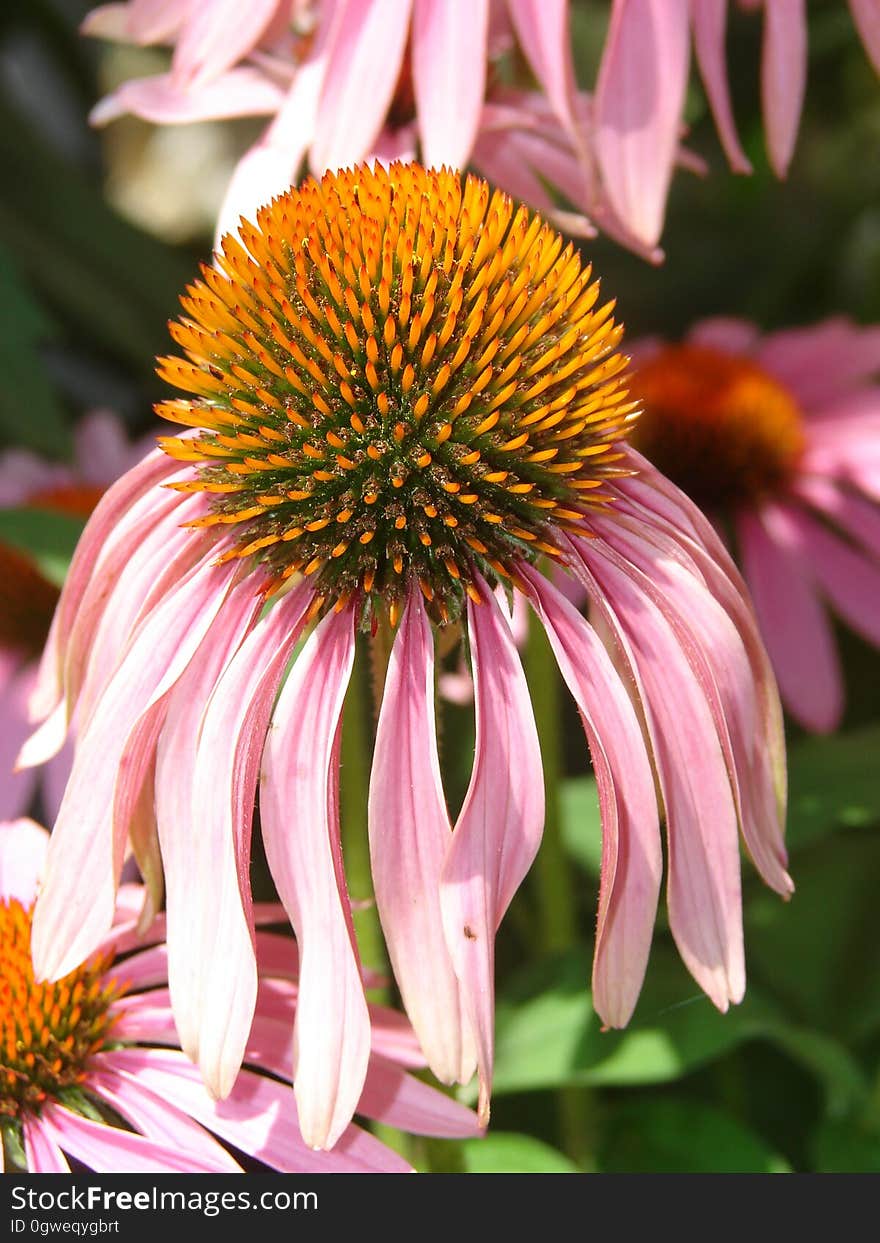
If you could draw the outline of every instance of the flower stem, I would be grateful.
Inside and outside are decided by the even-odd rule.
[[[551,648],[542,626],[534,618],[530,618],[525,660],[526,670],[542,753],[545,793],[545,824],[542,842],[535,866],[540,939],[543,950],[548,953],[572,948],[577,939],[577,908],[571,882],[571,861],[566,857],[561,834],[560,807],[560,786],[563,774],[560,679]]]
[[[380,972],[386,971],[388,965],[384,941],[373,894],[367,822],[370,765],[369,708],[363,661],[357,659],[346,698],[343,721],[340,788],[343,845],[346,874],[353,903],[369,903],[354,911],[353,918],[362,960],[365,966]]]

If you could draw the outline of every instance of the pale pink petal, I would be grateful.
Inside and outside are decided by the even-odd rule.
[[[398,1065],[375,1056],[371,1058],[362,1096],[357,1111],[364,1116],[382,1121],[386,1125],[414,1134],[451,1138],[475,1136],[481,1134],[476,1115],[470,1109],[406,1072]]]
[[[79,32],[84,35],[119,42],[133,41],[129,28],[129,3],[120,2],[102,5],[90,11],[80,23]]]
[[[817,595],[811,567],[783,509],[767,506],[761,514],[741,513],[736,524],[743,571],[750,588],[763,635],[787,707],[805,728],[825,733],[835,728],[843,711],[842,675],[829,621]]]
[[[171,1101],[175,1106],[242,1151],[283,1172],[403,1172],[409,1168],[404,1161],[369,1134],[352,1125],[344,1131],[331,1152],[318,1152],[305,1145],[297,1124],[296,1106],[289,1086],[243,1069],[228,1099],[213,1103],[206,1093],[195,1068],[175,1050],[150,1050],[146,1053],[134,1049],[114,1051],[111,1055],[113,1068],[126,1077],[135,1077],[144,1087]]]
[[[580,132],[575,113],[575,80],[569,28],[569,0],[508,0],[507,5],[521,46],[555,113],[576,144],[580,144]]]
[[[284,91],[278,84],[255,68],[244,66],[229,70],[217,78],[187,87],[178,85],[170,72],[143,78],[129,79],[95,105],[89,116],[90,124],[102,126],[128,113],[155,124],[188,124],[201,121],[274,114],[284,102]]]
[[[741,999],[745,988],[737,817],[727,769],[706,695],[669,620],[647,592],[637,573],[598,538],[571,542],[601,589],[591,599],[623,648],[636,675],[640,701],[650,735],[666,813],[669,853],[668,903],[671,929],[686,967],[720,1010]]]
[[[54,824],[57,817],[72,767],[74,751],[74,741],[70,736],[60,750],[46,761],[39,776],[42,815],[47,824]]]
[[[794,151],[805,91],[807,70],[807,25],[805,0],[773,0],[764,4],[764,26],[761,71],[762,107],[770,162],[777,176],[785,178]]]
[[[369,1023],[342,864],[338,815],[338,755],[340,716],[354,656],[353,618],[350,610],[329,613],[315,630],[296,661],[276,707],[266,744],[261,782],[261,819],[267,859],[279,894],[292,921],[300,952],[300,986],[294,1033],[295,1089],[303,1136],[310,1147],[331,1148],[350,1121],[362,1089],[370,1045]]]
[[[74,1113],[58,1104],[44,1106],[41,1116],[41,1124],[50,1140],[90,1169],[100,1173],[201,1173],[216,1172],[216,1165],[197,1160],[190,1152],[180,1150],[173,1145],[156,1142],[119,1128],[96,1122]]]
[[[311,167],[317,173],[351,165],[365,158],[380,131],[393,95],[402,63],[409,28],[412,0],[337,0],[334,33],[310,157]]]
[[[221,205],[215,236],[215,246],[219,247],[220,240],[226,232],[237,233],[241,217],[253,220],[259,207],[286,191],[296,179],[307,150],[313,138],[333,27],[333,5],[324,13],[306,56],[297,69],[293,81],[270,126],[257,144],[239,161]]]
[[[688,74],[689,51],[688,0],[614,0],[608,36],[598,75],[595,100],[595,146],[604,184],[614,211],[639,241],[649,246],[656,244],[662,230],[666,199],[676,156]]]
[[[0,507],[9,508],[24,505],[36,493],[72,483],[73,475],[69,467],[44,460],[26,450],[10,449],[0,453]]]
[[[70,1174],[70,1167],[60,1148],[37,1117],[25,1113],[22,1124],[26,1162],[29,1172],[43,1174],[59,1173]]]
[[[741,146],[733,116],[726,64],[725,45],[727,0],[692,0],[692,17],[695,49],[703,82],[721,141],[731,167],[735,172],[747,174],[753,170]]]
[[[452,962],[445,942],[440,907],[440,878],[453,835],[444,797],[437,748],[434,709],[434,638],[419,590],[410,593],[391,652],[378,722],[369,793],[369,828],[372,872],[377,905],[388,949],[404,1005],[434,1073],[445,1083],[469,1081],[476,1066],[475,1050]]]
[[[880,74],[880,8],[876,0],[849,0],[850,10],[866,52],[876,71]]]
[[[41,977],[57,978],[71,970],[93,951],[96,941],[112,926],[116,888],[123,861],[124,836],[114,824],[114,796],[118,767],[134,738],[143,736],[145,750],[162,715],[167,694],[184,671],[214,621],[237,570],[203,563],[157,606],[137,634],[79,739],[74,767],[52,837],[43,890],[35,908],[32,944],[36,970]],[[69,877],[77,876],[78,885],[71,891]]]
[[[35,682],[37,667],[16,650],[0,647],[0,820],[10,820],[28,810],[36,787],[37,773],[23,765],[21,771],[15,771],[21,749],[31,732],[27,707]]]
[[[256,46],[279,7],[280,0],[249,0],[244,7],[239,0],[190,0],[187,18],[176,41],[172,67],[173,78],[182,86],[189,87],[217,79]]]
[[[150,1140],[180,1151],[181,1156],[191,1155],[201,1168],[212,1169],[219,1173],[242,1173],[239,1163],[199,1125],[170,1103],[166,1096],[160,1097],[148,1090],[133,1076],[125,1077],[113,1068],[113,1054],[108,1052],[102,1060],[102,1070],[93,1069],[89,1077],[89,1087],[137,1131]],[[143,1050],[143,1060],[149,1061],[150,1050]]]
[[[181,1042],[189,1057],[199,1062],[208,1087],[217,1096],[226,1096],[237,1071],[256,996],[256,971],[249,928],[241,938],[241,900],[234,839],[228,817],[220,821],[229,835],[217,839],[215,819],[206,832],[204,791],[196,787],[197,756],[204,713],[221,674],[255,621],[264,601],[250,575],[232,589],[224,603],[222,622],[206,635],[196,659],[185,671],[171,693],[156,750],[155,809],[165,879],[169,980],[175,1004],[182,997],[181,1014],[198,1016],[195,1032],[181,1020]],[[214,786],[223,787],[225,772],[214,755]],[[232,906],[230,926],[215,918],[218,910],[227,913]],[[241,1038],[227,1047],[230,1023]],[[223,967],[222,982],[208,964]]]
[[[172,476],[179,468],[157,449],[108,489],[94,510],[79,540],[69,568],[40,666],[39,678],[31,702],[32,720],[41,720],[49,715],[61,699],[63,667],[69,633],[84,593],[96,570],[104,559],[106,545],[113,547],[115,530],[124,514],[140,497],[153,492],[157,485]]]
[[[599,637],[577,611],[549,582],[528,566],[520,569],[531,588],[531,597],[556,655],[562,675],[577,703],[589,743],[598,787],[602,827],[602,868],[593,980],[595,1008],[607,1026],[622,1027],[628,1023],[639,995],[647,963],[658,902],[663,867],[658,810],[652,769],[640,725],[630,698]]]
[[[414,0],[412,35],[412,69],[421,140],[422,161],[425,166],[463,168],[467,165],[477,130],[485,91],[489,0],[472,0],[467,4],[450,4],[445,0]]]
[[[837,613],[858,633],[875,645],[880,645],[880,564],[797,509],[793,507],[786,514],[798,536],[819,587]]]
[[[249,871],[251,830],[261,752],[277,690],[312,599],[311,589],[304,584],[280,600],[250,633],[222,673],[201,718],[194,756],[187,761],[199,834],[174,833],[174,824],[169,822],[169,835],[180,839],[169,847],[180,858],[179,890],[169,904],[179,913],[183,935],[169,937],[170,979],[176,1018],[184,1050],[199,1061],[207,1083],[218,1097],[227,1094],[249,1032],[257,983]],[[288,939],[284,952],[295,965],[293,945]],[[191,877],[204,874],[204,884],[195,883]],[[187,861],[193,870],[187,880]]]
[[[46,830],[30,819],[22,818],[0,822],[0,900],[17,899],[23,906],[29,906],[36,895],[39,883],[45,868],[49,836]]]
[[[468,604],[468,625],[475,689],[475,762],[470,783],[443,870],[441,901],[444,932],[476,1039],[480,1084],[479,1120],[484,1125],[488,1120],[493,1063],[494,991],[494,937],[506,909],[534,859],[540,844],[544,817],[543,774],[539,744],[527,685],[508,623],[493,594],[481,583],[482,604]]]

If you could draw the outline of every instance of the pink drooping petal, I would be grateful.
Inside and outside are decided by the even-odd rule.
[[[366,1117],[380,1120],[388,1125],[413,1134],[452,1138],[478,1136],[481,1131],[476,1115],[468,1108],[410,1074],[392,1062],[373,1055],[370,1063],[358,1112]]]
[[[421,140],[422,161],[426,167],[449,166],[462,169],[467,165],[477,131],[485,91],[486,69],[486,48],[489,0],[475,0],[465,5],[448,3],[444,0],[414,0],[412,32],[412,71]]]
[[[880,558],[880,508],[832,480],[815,476],[799,476],[788,486],[796,497],[831,520],[855,542],[872,554],[875,558]]]
[[[475,761],[469,788],[454,830],[442,876],[441,907],[445,937],[476,1039],[480,1085],[479,1120],[484,1126],[488,1119],[493,1064],[494,1026],[494,937],[507,907],[533,861],[540,844],[544,818],[543,774],[540,751],[528,688],[508,621],[485,583],[480,584],[481,604],[468,603],[468,622],[475,690]]]
[[[167,695],[192,659],[219,612],[237,569],[203,562],[162,600],[137,633],[80,738],[71,777],[52,836],[44,886],[35,908],[32,939],[35,968],[41,977],[58,978],[74,968],[93,951],[96,943],[112,924],[125,838],[113,814],[117,771],[128,749],[129,762],[142,763],[163,711]],[[132,753],[130,749],[135,736],[144,740],[143,753]],[[70,876],[77,876],[77,885],[71,889]]]
[[[370,1046],[369,1021],[341,856],[337,781],[340,717],[354,657],[353,617],[350,609],[328,614],[307,641],[279,697],[267,739],[261,781],[261,817],[266,855],[276,887],[292,922],[300,952],[299,1000],[294,1029],[295,1089],[302,1133],[310,1148],[331,1148],[349,1123],[362,1090]]]
[[[202,121],[275,114],[284,101],[284,91],[278,84],[255,68],[244,66],[228,70],[220,76],[188,87],[179,85],[170,72],[126,81],[96,104],[89,116],[90,124],[102,126],[126,114],[132,114],[155,124],[188,124]]]
[[[379,717],[370,783],[369,816],[371,867],[377,904],[388,949],[405,1008],[424,1049],[429,1065],[442,1082],[467,1082],[477,1066],[473,1041],[443,930],[440,906],[440,879],[453,835],[444,797],[437,748],[434,708],[434,638],[420,592],[416,590],[408,599],[390,657]]]
[[[0,900],[17,899],[23,906],[29,906],[35,896],[45,868],[49,836],[45,829],[28,818],[0,822]]]
[[[727,0],[692,0],[692,18],[695,50],[703,82],[721,142],[731,167],[736,173],[751,174],[752,167],[741,146],[733,116],[726,65],[725,44],[727,9]]]
[[[199,1062],[208,1087],[216,1096],[226,1096],[237,1071],[256,996],[256,972],[249,930],[245,928],[245,972],[241,971],[241,900],[234,839],[229,817],[221,821],[229,836],[217,839],[215,819],[206,832],[204,790],[195,788],[201,730],[207,706],[223,670],[252,626],[264,601],[251,575],[232,589],[224,604],[222,621],[205,637],[197,659],[185,671],[171,693],[156,750],[155,807],[165,877],[169,979],[173,1001],[181,1006],[181,1042],[189,1057]],[[213,785],[227,790],[226,773],[214,757]],[[226,1049],[230,1025],[241,1037]],[[230,926],[216,919],[218,909],[230,916]],[[212,962],[223,967],[222,981],[210,966]],[[196,1017],[195,1025],[184,1021],[192,1014]]]
[[[305,58],[297,67],[292,83],[272,122],[262,137],[239,162],[227,189],[220,209],[215,236],[215,246],[219,247],[220,240],[226,232],[237,233],[241,216],[253,221],[258,208],[286,190],[295,180],[314,136],[332,32],[334,10],[332,5],[325,10]]]
[[[866,52],[876,71],[880,74],[880,9],[875,0],[849,0],[849,5],[853,19]]]
[[[349,166],[365,158],[379,133],[392,99],[401,68],[409,28],[412,0],[337,0],[334,32],[310,156],[311,168],[316,172]]]
[[[787,707],[805,727],[820,733],[834,730],[844,709],[842,675],[829,620],[817,594],[812,571],[802,546],[781,506],[766,506],[760,514],[741,513],[736,523],[743,571],[750,588],[763,635]]]
[[[786,176],[796,142],[806,85],[807,65],[807,24],[805,0],[772,0],[764,4],[764,26],[761,69],[762,106],[769,159],[774,171],[782,179]]]
[[[101,6],[88,14],[79,28],[82,34],[121,41],[130,41],[143,45],[168,42],[185,20],[190,0],[128,0],[128,3],[114,3]]]
[[[733,767],[739,787],[743,835],[754,862],[769,885],[784,895],[792,890],[787,874],[784,835],[787,783],[783,718],[778,690],[745,583],[725,545],[710,522],[688,497],[632,450],[626,453],[639,474],[617,482],[621,508],[631,514],[643,534],[650,531],[652,542],[667,535],[673,544],[665,546],[671,562],[677,561],[703,579],[712,599],[723,607],[734,626],[737,644],[743,643],[751,671],[750,684],[756,698],[754,738],[748,742],[749,728],[739,723],[739,737],[746,742],[733,750]],[[720,717],[736,707],[739,696],[733,695],[729,707],[713,698],[716,727],[723,737]],[[683,597],[677,608],[679,623],[686,622],[692,610]],[[731,676],[727,665],[738,663],[739,657],[729,660],[723,655],[718,658],[728,681]],[[670,604],[675,604],[676,593],[669,585]],[[714,642],[722,632],[711,629]],[[703,617],[705,610],[699,609],[697,619]],[[658,586],[661,602],[665,591]],[[710,686],[714,678],[703,679]],[[733,720],[743,722],[740,713]]]
[[[94,510],[78,542],[62,590],[49,638],[41,660],[39,678],[30,704],[32,720],[42,720],[50,714],[62,698],[63,666],[70,629],[88,585],[103,560],[105,545],[114,543],[114,532],[124,514],[136,501],[175,473],[178,466],[157,449],[108,489]]]
[[[597,780],[602,827],[602,862],[599,907],[593,975],[594,1005],[605,1024],[614,1028],[627,1025],[639,995],[646,968],[658,902],[663,867],[658,808],[651,765],[640,726],[632,702],[599,637],[568,600],[537,572],[524,566],[520,569],[531,589],[531,597],[555,653],[562,674],[578,706],[588,740]]]
[[[544,91],[553,110],[579,150],[581,142],[580,129],[577,119],[575,98],[576,88],[569,27],[569,0],[507,0],[507,6],[514,25],[519,43]]]
[[[595,100],[595,136],[596,152],[608,197],[616,213],[638,240],[649,247],[657,243],[662,230],[667,195],[675,161],[689,67],[688,0],[614,0],[607,39],[598,76]]]
[[[331,1152],[315,1151],[304,1142],[297,1123],[297,1111],[289,1085],[243,1070],[227,1100],[212,1103],[199,1078],[198,1071],[176,1050],[128,1050],[103,1055],[122,1076],[136,1078],[144,1087],[171,1101],[176,1107],[231,1144],[273,1168],[284,1172],[406,1172],[410,1167],[371,1135],[352,1125],[345,1130]]]
[[[254,628],[223,671],[201,716],[194,757],[190,758],[192,801],[200,831],[189,842],[181,841],[180,908],[182,936],[169,936],[169,975],[177,1024],[184,1051],[199,1062],[206,1081],[216,1096],[225,1095],[236,1072],[249,1031],[257,985],[250,879],[251,831],[260,760],[271,712],[281,678],[303,625],[313,592],[304,584],[280,600]],[[186,858],[195,870],[186,880]],[[292,958],[289,941],[286,956]]]
[[[20,771],[15,771],[19,754],[32,730],[28,720],[28,704],[35,682],[37,667],[16,650],[0,646],[0,821],[13,819],[27,810],[31,802],[37,782],[37,772],[25,767]]]
[[[133,1076],[124,1077],[112,1068],[112,1055],[106,1055],[102,1069],[92,1071],[89,1078],[90,1088],[138,1132],[150,1140],[191,1155],[202,1168],[212,1169],[219,1173],[240,1173],[242,1168],[225,1149],[196,1122],[171,1104],[167,1097],[160,1097],[147,1089]],[[150,1050],[144,1050],[141,1055],[146,1062],[150,1056]]]
[[[249,0],[245,7],[240,0],[191,0],[186,21],[176,42],[172,65],[172,75],[180,86],[187,87],[215,80],[246,56],[257,45],[279,6],[279,0]]]
[[[70,1167],[61,1149],[38,1118],[25,1113],[22,1123],[26,1163],[29,1172],[43,1174],[59,1173],[70,1174]]]
[[[678,635],[633,568],[598,539],[571,541],[594,581],[585,580],[595,606],[624,651],[633,670],[653,750],[665,808],[669,849],[668,903],[671,929],[686,967],[720,1010],[743,997],[745,985],[737,817],[728,771],[705,690],[691,666]]]
[[[102,1123],[95,1122],[54,1103],[43,1107],[41,1124],[50,1140],[86,1167],[99,1173],[216,1173],[217,1167],[199,1160],[190,1152]]]
[[[796,508],[790,508],[787,516],[798,536],[819,587],[837,613],[856,631],[874,645],[880,645],[880,564]]]

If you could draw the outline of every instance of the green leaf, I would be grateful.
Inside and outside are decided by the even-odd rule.
[[[497,1132],[489,1134],[483,1139],[466,1140],[461,1146],[465,1170],[470,1173],[579,1173],[578,1168],[571,1160],[555,1149],[540,1141],[527,1135]]]
[[[599,1163],[602,1172],[642,1173],[647,1172],[680,1173],[790,1173],[789,1163],[760,1137],[729,1116],[696,1100],[666,1097],[653,1099],[641,1097],[637,1100],[619,1102],[608,1117]]]
[[[790,798],[788,825],[789,847],[796,849],[818,840],[839,828],[860,828],[880,823],[880,782],[877,778],[876,765],[880,750],[880,726],[874,726],[827,738],[811,738],[800,742],[789,749],[789,776]]]
[[[853,1120],[827,1120],[819,1127],[812,1140],[813,1159],[816,1173],[880,1173],[880,1132],[870,1129]]]
[[[565,780],[560,787],[560,814],[563,842],[570,855],[591,875],[598,876],[600,871],[602,842],[597,787],[592,775]]]
[[[0,509],[0,541],[30,556],[44,577],[58,587],[63,585],[71,557],[84,526],[84,520],[63,513],[35,508]]]

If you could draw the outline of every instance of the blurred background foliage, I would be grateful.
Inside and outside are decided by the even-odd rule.
[[[554,798],[568,855],[567,888],[576,895],[573,909],[550,935],[542,915],[554,882],[536,869],[517,898],[499,937],[497,1070],[491,1133],[484,1141],[426,1146],[421,1157],[430,1168],[487,1171],[880,1171],[880,963],[877,898],[880,887],[880,659],[871,649],[841,631],[850,706],[843,730],[834,739],[808,739],[789,729],[791,796],[789,830],[796,895],[783,905],[744,864],[748,995],[727,1017],[716,1013],[682,968],[661,918],[643,997],[627,1032],[601,1033],[588,993],[600,854],[598,808],[579,721],[561,698]],[[183,286],[209,252],[212,216],[237,152],[253,137],[249,125],[198,125],[160,131],[128,118],[97,134],[88,128],[87,112],[115,78],[132,73],[118,52],[77,35],[87,5],[74,0],[7,0],[0,8],[0,375],[0,442],[65,459],[75,419],[96,406],[112,408],[135,433],[151,428],[151,403],[164,393],[152,370]],[[674,182],[664,240],[667,262],[655,269],[601,238],[585,247],[631,332],[675,336],[707,314],[742,314],[770,329],[842,313],[866,323],[880,321],[880,90],[841,0],[811,0],[810,70],[804,119],[791,176],[781,185],[768,170],[759,111],[760,22],[733,11],[728,36],[735,112],[754,176],[729,174],[698,86],[689,101],[690,145],[710,166],[706,178],[681,171]],[[0,537],[30,551],[57,580],[71,547],[71,530],[36,520],[24,525],[0,513]],[[576,0],[572,7],[579,81],[593,82],[608,10],[601,0]],[[454,805],[466,787],[473,735],[468,711],[446,707],[442,738]],[[544,691],[539,651],[528,662],[536,695]],[[151,50],[138,71],[162,62]]]

